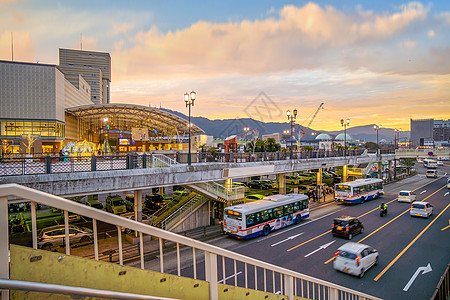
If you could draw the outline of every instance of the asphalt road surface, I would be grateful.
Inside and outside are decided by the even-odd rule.
[[[270,234],[266,237],[261,237],[245,241],[225,237],[210,242],[218,246],[308,275],[385,299],[430,299],[439,280],[450,260],[450,190],[446,188],[447,171],[450,175],[450,166],[440,166],[438,179],[425,178],[425,168],[417,167],[419,175],[385,186],[386,196],[359,205],[346,205],[334,203],[313,211],[310,218],[301,223]],[[359,278],[335,271],[332,263],[336,249],[349,241],[343,238],[333,237],[331,233],[332,218],[343,215],[358,217],[366,227],[364,233],[354,236],[352,241],[369,245],[378,250],[380,255],[379,264],[368,270],[363,278]],[[413,217],[409,214],[410,204],[397,202],[397,192],[406,189],[414,190],[417,195],[416,199],[430,202],[434,208],[433,214],[429,219]],[[226,284],[234,284],[234,269],[231,261],[226,263]],[[380,218],[378,207],[381,202],[388,203],[388,215]],[[243,266],[238,264],[237,271],[238,285],[242,286],[244,282]],[[254,287],[254,271],[252,266],[248,272],[249,287]],[[202,261],[197,267],[198,278],[204,278]],[[193,273],[190,266],[182,270],[182,275],[189,276]],[[263,273],[258,269],[258,286],[261,290]],[[277,279],[275,293],[281,288]],[[219,259],[218,271],[222,271],[221,263]],[[320,248],[329,243],[325,249]],[[269,288],[273,284],[269,280]],[[219,273],[219,279],[224,276]],[[271,274],[266,275],[271,279]]]

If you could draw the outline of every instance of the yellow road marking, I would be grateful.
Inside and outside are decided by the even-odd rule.
[[[450,204],[448,204],[445,208],[436,218],[432,220],[428,226],[419,233],[402,251],[396,256],[394,260],[392,260],[384,270],[377,275],[374,279],[374,281],[378,281],[379,278],[386,273],[393,264],[420,238],[420,236],[428,230],[431,226],[450,206]],[[426,198],[424,200],[433,195],[444,188],[445,186],[440,189]]]
[[[449,221],[449,225],[441,229],[441,231],[445,231],[443,230],[450,228],[450,219]]]
[[[410,208],[408,208],[408,209],[393,219],[388,222],[371,233],[356,243],[360,243],[369,237],[383,228],[395,220],[409,211],[410,211]],[[442,188],[436,191],[425,198],[421,201],[424,201],[438,192],[444,188],[443,186]],[[335,259],[335,257],[332,257],[332,258],[324,262],[324,264],[327,264]],[[395,200],[396,199],[392,200],[395,201]]]
[[[331,232],[331,230],[328,231],[323,233],[309,240],[302,243],[287,250],[289,252],[299,247],[316,239],[325,235],[326,234]],[[371,213],[375,211],[378,211],[379,207],[377,207],[357,217],[358,218],[360,218]],[[431,183],[429,182],[413,190],[414,191],[415,191],[422,188],[427,185]],[[397,200],[398,198],[397,196],[396,198],[386,203],[389,204]],[[334,259],[334,257],[326,262],[324,263],[326,264]],[[431,196],[431,195],[424,199],[424,200]]]

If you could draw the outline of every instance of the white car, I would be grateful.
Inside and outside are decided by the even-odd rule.
[[[398,197],[398,202],[407,202],[411,203],[415,201],[416,197],[416,195],[413,191],[403,190],[399,192]]]
[[[370,246],[363,244],[356,243],[352,242],[349,242],[338,248],[335,254],[335,259],[333,263],[333,268],[339,271],[347,273],[362,278],[367,270],[371,267],[378,264],[379,256],[377,250]]]
[[[412,203],[410,211],[410,216],[416,216],[428,218],[432,215],[433,211],[433,208],[429,202],[420,201],[416,201]]]

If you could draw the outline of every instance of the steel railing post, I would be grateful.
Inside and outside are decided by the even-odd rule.
[[[91,161],[91,171],[96,171],[96,158],[95,154],[92,154]]]
[[[9,243],[8,220],[8,200],[7,196],[3,196],[5,197],[0,197],[0,229],[1,227],[0,234],[0,279],[9,279]],[[9,290],[0,290],[0,299],[9,299]]]
[[[210,299],[218,299],[218,289],[217,270],[218,272],[217,265],[217,254],[212,253],[207,251],[205,251],[205,273],[206,279],[209,283],[209,291]]]
[[[48,154],[46,157],[46,173],[49,174],[51,173],[51,158]]]

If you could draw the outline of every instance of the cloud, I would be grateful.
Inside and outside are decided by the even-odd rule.
[[[180,78],[185,76],[206,77],[212,74],[259,74],[269,72],[287,71],[297,69],[310,69],[318,67],[339,68],[345,66],[353,69],[362,68],[380,68],[380,62],[372,63],[380,54],[369,48],[388,43],[400,36],[413,24],[426,18],[428,11],[421,3],[412,3],[400,7],[398,12],[390,14],[385,13],[378,15],[360,10],[354,15],[343,13],[330,6],[323,8],[313,3],[309,3],[302,7],[286,6],[280,10],[278,19],[269,17],[263,20],[222,23],[212,23],[200,21],[185,29],[172,32],[163,33],[154,27],[145,32],[139,32],[132,40],[135,45],[125,50],[119,49],[111,54],[117,64],[117,78],[148,76],[150,78]],[[352,51],[351,57],[345,51]],[[364,49],[362,54],[360,48]]]
[[[89,37],[83,36],[81,42],[81,37],[80,35],[80,40],[73,43],[71,46],[72,49],[80,49],[87,50],[95,51],[97,48],[97,44],[98,40],[97,39],[93,37]],[[82,45],[81,43],[82,41]]]
[[[430,37],[434,37],[435,35],[435,31],[433,30],[429,30],[427,33],[428,36]]]
[[[416,42],[408,40],[405,41],[401,43],[400,42],[400,47],[404,48],[408,48],[411,49],[416,47]]]

